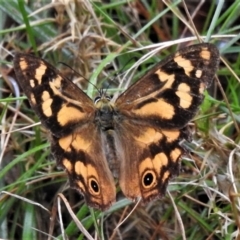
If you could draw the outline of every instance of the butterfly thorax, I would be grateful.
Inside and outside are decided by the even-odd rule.
[[[97,97],[95,100],[95,105],[97,109],[95,117],[95,121],[99,128],[103,131],[113,130],[114,128],[114,116],[115,114],[114,107],[110,101],[110,98],[106,96],[101,96],[103,97]]]

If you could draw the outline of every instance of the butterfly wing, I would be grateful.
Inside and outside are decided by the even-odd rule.
[[[122,153],[119,153],[121,162],[119,183],[125,195],[132,199],[142,197],[144,201],[148,201],[154,198],[161,196],[164,192],[169,179],[178,172],[180,156],[182,155],[183,149],[180,145],[180,140],[188,138],[189,134],[186,127],[187,123],[194,117],[197,110],[203,99],[203,92],[211,83],[219,63],[219,54],[217,49],[214,45],[208,44],[199,44],[180,50],[167,58],[158,64],[135,84],[119,96],[116,102],[116,110],[120,115],[119,119],[125,119],[117,125],[118,132],[117,141],[121,144],[120,149],[123,149]]]
[[[25,93],[26,94],[31,105],[46,128],[50,130],[52,134],[59,136],[64,135],[80,125],[87,123],[89,119],[93,118],[95,110],[95,107],[91,99],[72,82],[61,75],[61,73],[54,67],[45,61],[32,55],[27,54],[17,53],[14,59],[14,69],[19,83]]]
[[[144,124],[126,120],[119,128],[119,133],[116,137],[121,145],[120,149],[124,149],[124,151],[119,153],[120,159],[121,160],[120,169],[119,183],[124,195],[132,200],[136,200],[137,197],[142,197],[143,201],[146,202],[161,196],[165,193],[168,182],[171,177],[177,175],[179,171],[179,159],[184,151],[180,145],[180,141],[188,137],[188,133],[187,129],[175,130],[162,130]]]
[[[104,138],[101,138],[101,133],[94,123],[90,121],[87,125],[80,127],[75,131],[63,137],[59,138],[52,136],[52,151],[59,164],[63,166],[68,172],[71,186],[84,194],[86,202],[89,206],[103,210],[109,208],[115,200],[116,196],[116,192],[114,180],[108,166],[103,146],[106,145]]]
[[[73,83],[62,75],[58,70],[48,63],[41,59],[31,55],[16,53],[14,60],[14,68],[18,81],[28,98],[33,108],[46,128],[51,131],[52,139],[51,148],[59,164],[63,166],[67,171],[72,185],[84,194],[87,204],[102,209],[108,208],[115,199],[115,187],[113,178],[107,164],[105,156],[102,150],[101,134],[94,122],[96,109],[91,99]]]

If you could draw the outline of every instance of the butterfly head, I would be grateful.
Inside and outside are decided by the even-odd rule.
[[[107,92],[102,89],[101,89],[99,90],[98,91],[99,95],[95,97],[94,102],[95,105],[98,106],[98,103],[105,102],[110,102],[112,98],[112,96],[107,95]]]

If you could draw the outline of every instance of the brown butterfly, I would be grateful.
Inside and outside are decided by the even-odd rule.
[[[93,101],[73,83],[62,75],[56,68],[43,60],[34,56],[21,53],[16,54],[14,60],[14,68],[18,81],[44,126],[51,131],[51,149],[58,163],[65,168],[69,176],[71,185],[83,194],[88,205],[103,210],[107,209],[115,201],[116,193],[114,178],[118,179],[122,191],[127,198],[135,200],[140,196],[144,202],[163,196],[169,180],[173,175],[177,175],[179,170],[180,158],[184,150],[179,143],[184,139],[188,139],[190,134],[186,126],[190,120],[194,117],[199,106],[203,100],[203,92],[211,83],[219,64],[219,51],[213,44],[204,43],[191,46],[180,50],[159,63],[144,76],[124,92],[113,102],[106,94],[102,94]]]

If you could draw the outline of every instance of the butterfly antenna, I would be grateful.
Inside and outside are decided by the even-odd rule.
[[[97,91],[100,96],[103,96],[101,95],[102,93],[101,89],[99,90],[96,85],[92,83],[82,75],[70,66],[67,64],[63,62],[57,62],[66,66],[70,69],[76,74],[82,77],[82,78],[93,86],[94,86],[94,87]]]
[[[110,86],[110,83],[108,83],[108,85],[104,92],[101,93],[105,96],[107,95],[107,92]],[[103,89],[102,90],[103,92]]]
[[[126,62],[122,68],[118,70],[113,78],[110,78],[110,80],[114,82],[117,77],[115,76],[119,76],[123,74],[125,67],[136,57],[133,57],[131,58]]]
[[[103,88],[101,88],[99,92],[100,96],[103,96],[105,94]]]

